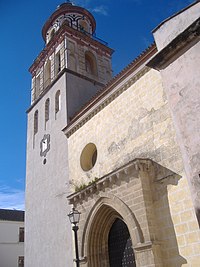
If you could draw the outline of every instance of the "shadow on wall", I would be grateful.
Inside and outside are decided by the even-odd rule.
[[[168,169],[154,162],[153,161],[154,169],[154,175],[155,179],[153,183],[153,200],[156,220],[157,222],[157,229],[159,238],[162,244],[161,247],[162,257],[164,266],[172,266],[181,267],[182,265],[187,263],[186,259],[182,257],[179,253],[178,243],[171,215],[172,211],[176,215],[176,210],[180,210],[179,209],[180,202],[173,203],[170,208],[168,193],[172,186],[178,186],[179,181],[182,177]]]

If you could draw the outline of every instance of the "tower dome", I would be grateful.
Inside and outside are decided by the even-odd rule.
[[[42,31],[42,36],[46,43],[48,43],[54,35],[60,28],[63,24],[65,24],[79,31],[81,31],[87,33],[91,35],[94,34],[96,27],[96,22],[93,16],[90,12],[83,8],[78,6],[73,5],[72,3],[68,2],[69,3],[64,3],[58,6],[56,10],[49,18],[44,25]]]

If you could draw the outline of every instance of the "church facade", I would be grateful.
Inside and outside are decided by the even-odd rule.
[[[200,76],[199,64],[200,60],[200,3],[197,1],[159,25],[154,31],[155,42],[113,79],[112,77],[111,58],[113,50],[100,40],[94,37],[96,23],[94,17],[86,10],[68,3],[60,5],[44,25],[42,32],[46,45],[30,68],[32,76],[32,102],[28,112],[26,204],[25,267],[73,266],[74,251],[71,226],[66,215],[70,212],[72,206],[81,213],[78,235],[81,266],[95,267],[132,266],[142,267],[165,266],[200,266],[199,197],[200,187],[199,183],[200,139],[199,132],[200,96],[199,92]]]

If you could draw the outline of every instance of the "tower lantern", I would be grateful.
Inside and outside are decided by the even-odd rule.
[[[62,26],[64,24],[74,29],[90,35],[93,35],[95,31],[96,27],[96,22],[92,14],[85,9],[81,7],[72,5],[72,3],[68,2],[69,3],[64,3],[58,6],[56,11],[52,14],[43,27],[42,31],[42,35],[46,43],[47,43],[51,40],[53,36]]]

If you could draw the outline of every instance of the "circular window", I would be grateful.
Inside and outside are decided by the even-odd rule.
[[[88,170],[92,169],[96,162],[97,158],[97,150],[96,146],[92,143],[90,143],[86,145],[83,150],[81,154],[80,161],[81,168],[85,171],[90,171]]]

